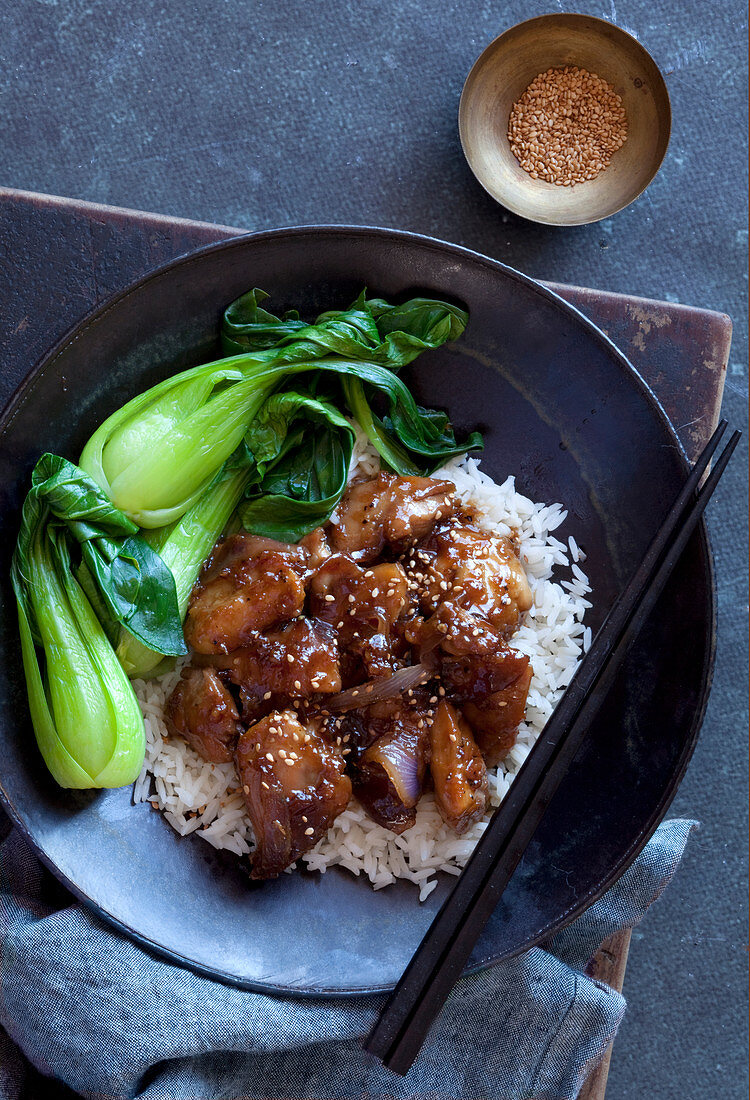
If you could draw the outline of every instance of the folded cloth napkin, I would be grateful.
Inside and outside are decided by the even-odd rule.
[[[607,935],[638,922],[675,872],[694,822],[673,819],[660,825],[647,847],[611,890],[547,945],[459,982],[407,1077],[397,1078],[359,1047],[374,1022],[383,997],[336,1001],[277,998],[234,989],[149,954],[73,901],[38,862],[21,836],[13,831],[0,847],[0,1026],[0,1097],[4,1100],[25,1100],[30,1071],[18,1048],[40,1073],[59,1079],[86,1098],[154,1100],[308,1100],[412,1100],[572,1100],[614,1036],[625,1009],[623,996],[585,974],[586,962]]]

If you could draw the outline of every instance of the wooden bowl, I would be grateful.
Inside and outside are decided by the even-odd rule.
[[[463,89],[459,110],[459,135],[469,166],[486,191],[507,209],[530,220],[551,225],[579,225],[598,221],[619,211],[637,198],[656,175],[667,149],[671,127],[671,107],[665,82],[653,59],[634,37],[607,21],[581,14],[551,14],[527,20],[504,32],[487,47],[471,69]],[[582,67],[608,81],[621,97],[627,114],[628,136],[607,167],[593,180],[571,186],[559,186],[530,176],[516,160],[506,135],[511,107],[537,75],[549,69],[572,65]]]

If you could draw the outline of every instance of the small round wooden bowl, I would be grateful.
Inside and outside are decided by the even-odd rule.
[[[459,135],[469,166],[486,191],[507,209],[530,220],[551,225],[582,225],[609,217],[635,200],[656,175],[667,149],[671,127],[671,108],[665,82],[653,59],[634,37],[607,21],[581,14],[551,14],[527,20],[504,32],[485,49],[472,68],[464,86],[459,107]],[[627,115],[628,133],[626,142],[596,179],[571,186],[561,186],[532,178],[520,165],[511,150],[506,131],[512,106],[537,75],[549,69],[574,65],[587,70],[608,81],[622,98]]]

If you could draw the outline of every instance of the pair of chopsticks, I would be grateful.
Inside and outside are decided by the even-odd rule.
[[[478,843],[473,854],[384,1007],[364,1047],[395,1073],[405,1074],[411,1066],[433,1022],[463,970],[477,940],[531,840],[551,800],[585,738],[594,715],[600,707],[633,639],[646,621],[699,520],[742,434],[735,430],[700,490],[699,485],[728,424],[723,419],[696,463],[626,589],[620,594],[552,715]]]

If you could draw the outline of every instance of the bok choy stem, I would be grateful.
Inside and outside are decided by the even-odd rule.
[[[190,594],[204,563],[238,505],[255,470],[246,464],[235,468],[225,467],[188,512],[171,526],[148,532],[145,537],[173,574],[176,588],[178,609],[181,621],[185,617]],[[130,677],[150,675],[163,661],[162,654],[146,647],[130,634],[123,631],[116,649],[121,664]]]
[[[390,468],[401,475],[416,475],[421,472],[420,467],[413,462],[408,453],[398,442],[385,431],[380,420],[373,412],[366,398],[362,382],[352,377],[345,377],[342,382],[344,395],[351,412],[370,441]]]

